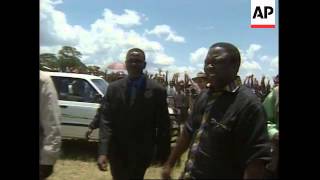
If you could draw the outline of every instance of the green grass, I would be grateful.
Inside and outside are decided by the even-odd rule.
[[[47,180],[107,180],[112,178],[110,171],[104,172],[98,170],[96,163],[98,145],[94,142],[80,141],[68,140],[63,142],[62,147],[62,152],[60,158],[55,164],[54,173]],[[145,179],[160,179],[161,167],[149,167],[145,175]],[[172,174],[172,178],[178,178],[180,175],[184,165],[184,161],[186,157],[186,154],[184,154],[181,161],[180,166],[176,166]]]

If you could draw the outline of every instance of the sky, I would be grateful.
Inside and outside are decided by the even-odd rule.
[[[137,47],[143,49],[146,54],[147,68],[148,72],[155,73],[160,68],[164,71],[169,71],[169,77],[177,71],[182,75],[186,71],[192,78],[203,69],[203,63],[209,47],[213,44],[219,42],[228,42],[237,46],[241,53],[241,63],[239,74],[243,80],[246,75],[254,74],[259,80],[263,74],[269,79],[278,74],[278,0],[276,0],[276,28],[266,29],[257,29],[250,28],[251,5],[249,0],[160,0],[55,0],[40,0],[40,53],[57,53],[62,46],[71,46],[77,48],[83,55],[81,59],[86,65],[98,65],[104,70],[108,64],[118,61],[124,62],[126,53],[130,48]]]

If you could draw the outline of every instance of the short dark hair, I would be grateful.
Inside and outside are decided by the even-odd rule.
[[[234,64],[236,69],[239,70],[239,69],[241,62],[241,56],[239,51],[237,47],[230,43],[224,42],[218,42],[220,43],[216,43],[211,46],[210,45],[210,49],[216,47],[221,47],[225,49],[228,53],[232,60]]]
[[[129,55],[133,54],[134,55],[142,55],[145,61],[145,55],[144,51],[138,48],[133,48],[129,50],[128,51],[126,57],[127,60],[129,56]],[[135,54],[136,53],[138,54]]]

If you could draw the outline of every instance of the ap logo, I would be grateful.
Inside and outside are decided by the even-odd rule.
[[[251,0],[251,28],[275,28],[275,0]]]

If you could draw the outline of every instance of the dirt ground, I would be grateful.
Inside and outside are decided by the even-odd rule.
[[[47,180],[107,180],[112,179],[110,171],[105,172],[99,171],[96,164],[97,150],[97,143],[84,141],[67,140],[62,143],[62,152],[60,158],[56,163],[53,174]],[[145,179],[160,179],[161,167],[149,167],[145,175]],[[179,163],[181,164],[177,165],[174,170],[172,176],[174,179],[179,177],[181,172],[183,168],[183,163]],[[186,158],[186,154],[184,154],[181,162]]]

